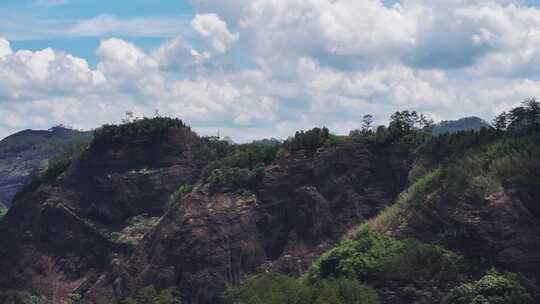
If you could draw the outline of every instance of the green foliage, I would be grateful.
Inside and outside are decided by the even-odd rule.
[[[110,231],[105,229],[104,236],[108,238],[112,242],[118,244],[126,245],[133,248],[142,240],[144,236],[151,228],[155,226],[159,219],[159,217],[150,217],[146,215],[139,215],[131,218],[126,221],[125,225],[121,231],[110,232]]]
[[[227,142],[214,137],[201,137],[194,147],[194,155],[196,160],[200,162],[209,163],[215,162],[225,157],[230,154],[234,150],[235,146],[230,144]]]
[[[540,103],[534,98],[530,98],[523,101],[522,105],[511,110],[507,115],[508,122],[507,123],[508,126],[507,129],[512,132],[517,133],[524,133],[540,130]]]
[[[362,284],[356,280],[348,278],[339,278],[335,279],[324,280],[313,286],[314,294],[314,304],[379,304],[379,298],[377,292],[372,288]]]
[[[431,196],[433,198],[432,192],[440,186],[442,175],[442,169],[438,168],[428,172],[418,179],[406,190],[400,194],[398,201],[394,204],[385,208],[374,218],[367,221],[358,228],[356,233],[361,233],[366,230],[370,230],[382,232],[392,231],[390,230],[404,228],[409,218],[415,218],[416,214],[430,207],[426,205],[426,199]]]
[[[327,252],[313,265],[309,271],[308,278],[312,283],[322,278],[341,277],[341,276],[352,277],[363,279],[369,278],[379,271],[387,258],[402,252],[406,244],[403,241],[371,231],[365,231],[357,235],[355,239],[346,240],[337,246]]]
[[[240,168],[253,169],[258,166],[271,164],[270,163],[274,160],[279,149],[279,145],[271,145],[265,144],[254,143],[248,144],[234,146],[228,154],[219,160],[212,163],[207,167],[203,173],[203,178],[207,178],[212,174],[215,169],[234,168]]]
[[[273,273],[264,273],[256,276],[248,281],[242,286],[228,289],[223,295],[224,303],[229,304],[281,304],[285,303],[292,304],[375,304],[379,303],[378,296],[376,292],[371,288],[353,279],[342,278],[336,279],[322,280],[315,285],[307,285],[299,281],[284,275]]]
[[[264,166],[271,163],[275,159],[280,146],[275,144],[255,143],[234,146],[233,150],[226,156],[219,160],[212,163],[205,168],[202,177],[203,182],[209,184],[212,191],[219,190],[233,190],[241,188],[254,189],[264,176],[265,172]]]
[[[189,185],[181,185],[176,191],[172,193],[170,197],[166,207],[169,208],[175,204],[176,203],[181,201],[181,200],[192,192],[193,187]]]
[[[323,146],[328,139],[330,139],[330,133],[328,128],[325,127],[321,128],[314,128],[310,130],[306,131],[296,131],[295,136],[288,139],[284,142],[284,147],[291,152],[300,150],[304,150],[309,153],[313,153],[317,149]]]
[[[280,274],[272,273],[268,273],[255,276],[244,285],[237,288],[231,288],[226,291],[223,296],[224,302],[227,304],[280,304],[284,303],[295,304],[312,304],[312,291],[309,287],[302,284],[298,281],[292,278]]]
[[[356,278],[362,281],[369,281],[374,279],[382,281],[395,280],[430,280],[436,282],[444,282],[455,281],[459,276],[463,262],[462,257],[452,252],[435,245],[424,244],[412,239],[401,240],[365,229],[352,239],[346,240],[323,255],[318,261],[313,264],[308,273],[308,281],[314,283],[322,279],[343,277]]]
[[[56,199],[50,199],[45,202],[44,207],[51,209],[60,209],[64,208],[65,205],[64,205],[63,201]]]
[[[532,298],[525,287],[523,287],[516,275],[508,274],[504,275],[492,270],[482,278],[475,282],[463,284],[451,290],[444,300],[444,304],[526,304],[533,303]]]
[[[51,302],[46,298],[42,296],[32,295],[27,292],[16,291],[12,290],[0,290],[0,303],[5,304],[51,304]]]
[[[153,285],[151,285],[141,289],[132,297],[127,298],[122,301],[122,304],[182,304],[181,296],[176,288],[170,288],[162,290],[158,292]]]
[[[261,164],[252,170],[245,168],[231,168],[215,169],[212,173],[206,180],[210,187],[210,191],[223,190],[234,190],[242,188],[249,189],[254,189],[262,179],[265,173],[265,169]]]
[[[175,118],[161,117],[157,117],[153,118],[145,118],[117,125],[105,125],[95,131],[94,138],[92,145],[95,146],[99,146],[116,141],[124,137],[141,136],[151,135],[156,136],[165,135],[168,130],[175,129],[183,129],[187,132],[191,132],[191,129],[180,120]]]
[[[63,304],[80,304],[82,299],[82,296],[79,294],[70,294],[67,299],[66,298],[63,302]]]
[[[428,169],[422,164],[417,162],[409,172],[408,177],[409,184],[413,184],[419,179],[428,173]]]
[[[0,220],[7,214],[8,210],[6,206],[0,202]]]
[[[431,132],[433,125],[433,121],[429,119],[425,116],[414,111],[404,110],[406,111],[396,112],[391,116],[391,120],[388,128],[391,134],[396,137],[401,137],[416,133],[418,131],[422,131]]]
[[[418,147],[417,153],[419,158],[431,163],[440,163],[451,158],[458,158],[464,155],[476,152],[480,150],[487,145],[497,141],[501,138],[501,134],[493,129],[485,129],[485,128],[478,131],[462,131],[454,133],[447,133],[435,136],[424,142]]]
[[[72,162],[82,154],[87,149],[89,145],[89,141],[79,141],[74,143],[67,148],[64,153],[57,157],[49,161],[48,167],[44,171],[33,178],[29,185],[24,188],[16,195],[16,197],[26,192],[34,189],[38,186],[45,183],[50,183],[54,181],[58,178],[68,169]]]

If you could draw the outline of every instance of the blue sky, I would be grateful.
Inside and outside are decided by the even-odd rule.
[[[175,18],[179,20],[179,24],[189,21],[196,12],[188,1],[172,0],[149,1],[145,0],[117,0],[113,1],[101,0],[92,1],[82,0],[3,0],[0,6],[0,13],[5,21],[10,21],[11,25],[4,27],[0,32],[12,42],[12,48],[16,50],[20,49],[39,50],[49,47],[67,52],[85,58],[94,66],[98,61],[95,52],[101,40],[114,36],[134,42],[140,47],[147,50],[157,47],[165,41],[175,36],[175,32],[158,35],[143,33],[129,35],[112,33],[108,35],[74,34],[63,37],[53,34],[34,37],[28,37],[36,27],[44,26],[52,31],[62,26],[72,24],[80,20],[91,19],[101,15],[110,15],[126,20],[137,18]]]
[[[128,110],[140,117],[153,115],[156,109],[164,115],[180,117],[202,134],[222,133],[240,142],[263,137],[285,138],[296,130],[326,125],[336,133],[345,134],[359,126],[360,117],[367,113],[374,114],[376,123],[386,123],[392,112],[405,109],[421,111],[436,120],[451,119],[472,115],[490,119],[499,112],[516,105],[525,98],[540,95],[540,0],[216,0],[116,1],[62,0],[2,0],[0,4],[0,118],[0,138],[25,128],[44,129],[61,123],[85,130],[120,121]]]

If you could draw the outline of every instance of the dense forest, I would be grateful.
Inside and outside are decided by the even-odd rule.
[[[49,168],[34,178],[15,198],[15,206],[0,223],[0,232],[15,244],[11,249],[0,249],[0,260],[7,269],[0,284],[0,303],[88,303],[161,304],[172,303],[289,304],[435,303],[462,304],[537,303],[540,299],[540,230],[540,102],[529,98],[519,106],[497,116],[491,126],[463,131],[434,132],[434,122],[414,110],[393,113],[387,126],[372,127],[373,116],[365,115],[359,123],[363,127],[345,136],[333,135],[327,127],[301,131],[284,141],[268,140],[236,145],[211,137],[199,137],[180,120],[162,117],[142,119],[97,129],[92,140],[84,141],[49,163]],[[51,237],[38,232],[40,224],[65,219],[67,228],[57,228],[60,245],[41,244]],[[66,285],[57,292],[43,293],[52,279]],[[12,226],[24,217],[35,223],[19,229]],[[6,265],[24,251],[24,264]],[[52,270],[31,260],[36,257],[47,260]]]

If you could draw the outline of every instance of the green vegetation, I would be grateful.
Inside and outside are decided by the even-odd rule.
[[[67,299],[66,298],[63,302],[63,304],[80,304],[82,299],[82,296],[80,294],[76,294],[76,293],[74,294],[70,294]]]
[[[155,226],[159,219],[159,217],[150,217],[146,215],[138,215],[127,220],[124,227],[121,231],[113,232],[104,231],[104,235],[108,237],[111,241],[117,244],[121,244],[126,245],[133,248],[142,240],[146,232],[148,232],[151,228]]]
[[[264,176],[265,172],[264,166],[269,164],[275,159],[280,145],[272,144],[268,144],[264,142],[255,143],[233,146],[230,152],[223,158],[208,165],[205,169],[202,176],[202,181],[209,184],[212,191],[223,190],[235,190],[241,188],[254,189]]]
[[[25,130],[7,137],[0,142],[0,182],[3,186],[3,190],[0,194],[0,199],[6,206],[10,206],[14,195],[35,176],[41,171],[45,170],[50,160],[58,157],[73,147],[90,140],[92,136],[92,132],[82,132],[60,126],[41,131]]]
[[[273,273],[268,273],[255,276],[249,280],[242,286],[228,289],[224,294],[224,303],[229,304],[280,304],[284,303],[295,304],[378,304],[379,302],[377,293],[373,289],[354,280],[344,279],[336,279],[324,280],[314,285],[310,285],[284,275]]]
[[[124,304],[183,304],[179,291],[174,288],[170,288],[162,290],[158,292],[152,284],[138,291],[135,296],[124,299],[121,303]]]
[[[297,131],[294,136],[286,140],[283,145],[287,150],[292,151],[304,150],[313,153],[317,149],[323,146],[327,140],[329,140],[331,135],[328,128],[325,127],[321,128],[314,128],[310,130],[306,131]]]
[[[369,282],[373,280],[379,281],[402,280],[430,281],[437,283],[457,281],[464,261],[462,257],[439,246],[424,244],[412,239],[400,240],[374,231],[366,230],[358,234],[352,239],[344,241],[326,253],[317,261],[313,264],[308,273],[307,280],[313,283],[323,279],[344,277],[357,279],[361,281]]]
[[[487,274],[477,281],[470,283],[463,284],[451,290],[444,300],[444,304],[530,304],[534,303],[531,295],[521,283],[518,276],[511,274],[503,275],[491,269]]]
[[[165,209],[167,209],[179,202],[193,191],[193,187],[189,185],[182,185],[174,192],[173,192],[169,198],[169,200],[166,205]]]
[[[166,117],[157,117],[155,118],[144,118],[131,121],[118,125],[105,125],[95,131],[94,138],[92,145],[95,146],[100,146],[122,138],[136,136],[152,135],[155,136],[165,135],[168,130],[175,129],[185,129],[187,133],[192,130],[180,120]]]
[[[34,295],[29,294],[31,293],[12,290],[0,290],[0,303],[5,304],[52,304],[45,297]]]
[[[8,210],[6,206],[0,202],[0,220],[7,214]]]

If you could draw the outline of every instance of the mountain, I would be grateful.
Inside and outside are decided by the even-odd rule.
[[[83,132],[58,126],[60,127],[54,127],[49,130],[38,131],[32,130],[25,130],[7,137],[0,141],[0,201],[9,207],[12,199],[16,192],[28,183],[33,172],[39,171],[45,169],[49,160],[53,159],[59,156],[76,143],[91,139],[91,132]]]
[[[484,120],[478,117],[472,116],[473,117],[468,117],[450,121],[443,121],[436,124],[433,129],[433,134],[438,135],[446,133],[453,133],[461,131],[478,130],[485,128],[490,128],[490,124]]]
[[[13,207],[0,223],[0,303],[69,303],[194,303],[199,304],[222,303],[268,304],[289,303],[393,303],[537,303],[540,299],[540,210],[537,205],[540,198],[540,125],[526,123],[519,132],[488,129],[432,136],[428,131],[403,123],[349,136],[334,136],[325,127],[299,132],[284,142],[232,145],[219,139],[200,137],[180,120],[161,117],[99,128],[89,144],[53,163],[15,196]]]

